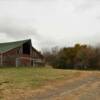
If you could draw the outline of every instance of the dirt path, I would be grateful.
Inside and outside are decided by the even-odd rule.
[[[77,78],[72,80],[65,80],[62,85],[52,87],[52,85],[50,88],[43,92],[38,92],[33,96],[25,98],[24,100],[100,100],[100,73],[96,74],[94,73],[90,73],[90,74],[84,77]]]
[[[65,76],[65,79],[61,80],[50,81],[43,86],[38,88],[39,89],[33,90],[29,88],[30,89],[25,89],[25,91],[23,90],[18,93],[14,95],[14,94],[8,97],[10,98],[6,99],[3,100],[100,100],[100,72],[96,72],[82,71],[78,76],[74,76],[67,78]],[[14,89],[12,93],[15,91]]]

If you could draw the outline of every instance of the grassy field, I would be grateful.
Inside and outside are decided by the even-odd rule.
[[[24,91],[28,89],[34,90],[41,87],[42,85],[43,87],[46,83],[55,81],[59,80],[63,80],[68,78],[72,78],[74,76],[79,76],[80,72],[67,70],[54,69],[50,68],[30,68],[32,67],[27,68],[23,67],[24,68],[0,68],[0,98],[5,98],[8,94],[8,97],[13,94],[15,94],[19,92],[20,90],[24,90]]]

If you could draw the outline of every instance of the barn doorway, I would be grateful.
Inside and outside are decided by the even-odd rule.
[[[30,50],[31,46],[30,42],[26,42],[28,43],[24,43],[23,46],[23,54],[26,54],[30,55]]]

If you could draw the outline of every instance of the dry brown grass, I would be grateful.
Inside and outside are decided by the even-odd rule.
[[[80,76],[80,71],[76,72],[78,71],[65,70],[63,70],[48,68],[1,68],[0,71],[0,99],[9,100],[15,100],[19,99],[23,98],[34,95],[34,94],[42,92],[46,92],[44,91],[54,88],[57,84],[57,86],[61,85],[64,81],[66,78],[66,80],[71,79],[71,78]]]

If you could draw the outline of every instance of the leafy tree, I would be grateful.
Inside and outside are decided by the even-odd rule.
[[[55,68],[70,69],[100,69],[100,48],[98,48],[88,47],[90,46],[77,44],[73,47],[65,47],[60,49],[54,48],[50,51],[48,52],[49,51],[44,52],[44,54],[47,64],[48,64],[54,67]]]

